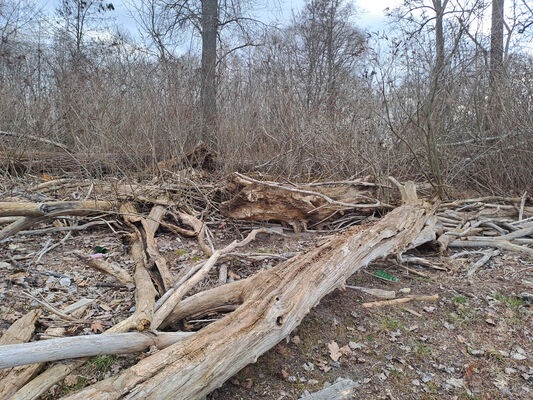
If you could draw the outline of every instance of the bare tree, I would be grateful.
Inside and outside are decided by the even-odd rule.
[[[65,32],[73,37],[75,48],[75,53],[76,57],[80,56],[82,51],[83,41],[86,35],[87,25],[94,22],[101,13],[114,10],[114,5],[111,3],[104,0],[61,0],[60,6],[57,10],[58,15],[63,19]]]
[[[217,0],[202,0],[202,9],[201,22],[202,30],[201,34],[202,42],[201,75],[201,92],[202,128],[203,141],[212,141],[217,138],[218,134],[217,125],[217,110],[216,105],[217,83],[216,71],[217,59],[217,37],[219,24],[218,15],[218,9],[219,5]]]

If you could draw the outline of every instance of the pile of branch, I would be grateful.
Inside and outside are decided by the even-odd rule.
[[[161,223],[165,208],[156,203],[148,216],[139,216],[131,202],[122,204],[120,211],[134,232],[130,255],[135,261],[136,310],[132,315],[102,334],[102,348],[110,348],[111,341],[105,335],[124,333],[132,329],[142,332],[150,330],[150,335],[159,336],[157,329],[173,326],[187,317],[223,308],[232,312],[192,334],[185,335],[178,333],[172,339],[175,343],[144,359],[135,366],[68,397],[72,399],[115,399],[122,398],[163,399],[173,397],[199,400],[290,334],[299,324],[304,317],[326,294],[344,285],[347,278],[374,260],[395,256],[435,235],[428,235],[428,229],[434,228],[433,215],[436,208],[411,196],[404,205],[395,209],[374,224],[362,229],[348,229],[332,237],[306,254],[294,257],[269,270],[264,270],[246,279],[223,285],[185,297],[197,283],[203,280],[209,271],[223,256],[248,243],[261,233],[275,233],[265,228],[254,230],[243,240],[214,251],[206,262],[177,277],[169,275],[153,244],[155,231]],[[92,355],[98,344],[85,338],[68,338],[64,352],[50,351],[50,346],[28,343],[38,353],[28,353],[26,345],[18,344],[0,348],[0,359],[6,360],[2,366],[13,366],[22,362],[22,356],[17,363],[17,352],[36,354],[35,358],[25,357],[24,362],[41,362],[57,359]],[[86,361],[82,359],[56,364],[20,388],[24,381],[18,383],[12,399],[35,399]],[[137,336],[125,337],[113,336],[113,339],[128,341],[119,347],[127,351],[136,351],[151,341]],[[10,205],[9,210],[32,208]],[[48,217],[41,206],[39,217]],[[70,207],[76,213],[79,207]],[[117,271],[116,266],[107,271]],[[115,343],[111,351],[118,349]]]
[[[527,246],[533,244],[533,207],[526,204],[531,201],[525,194],[521,198],[489,197],[461,200],[450,203],[442,204],[437,215],[444,229],[444,234],[440,236],[438,240],[441,250],[449,248],[490,248],[517,252],[528,255],[533,255],[533,249]]]

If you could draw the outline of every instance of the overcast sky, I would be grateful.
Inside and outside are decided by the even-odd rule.
[[[385,21],[384,9],[388,7],[392,8],[400,4],[402,0],[352,0],[359,11],[359,15],[357,21],[361,27],[373,30],[381,29],[384,25]],[[271,0],[269,8],[265,6],[259,7],[258,13],[262,14],[261,19],[276,19],[280,21],[288,21],[293,13],[297,13],[302,7],[306,0]],[[137,28],[135,22],[131,15],[131,1],[143,1],[141,0],[109,0],[115,7],[113,14],[117,24],[123,30],[129,32],[132,37],[138,37]],[[52,15],[60,3],[60,0],[38,0],[42,4],[45,11]],[[260,4],[262,2],[256,1]]]

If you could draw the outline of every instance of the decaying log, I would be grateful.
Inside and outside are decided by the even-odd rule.
[[[119,266],[113,263],[108,262],[104,260],[99,259],[95,259],[89,256],[78,251],[74,251],[73,254],[79,258],[87,263],[90,267],[110,275],[116,278],[120,283],[125,284],[130,284],[134,282],[130,274],[125,270]]]
[[[42,364],[37,363],[8,369],[0,370],[0,400],[7,399],[27,382],[42,366]],[[41,314],[40,310],[32,310],[21,318],[14,322],[3,335],[0,339],[0,347],[14,345],[27,342],[31,337],[35,329],[35,323]]]
[[[202,306],[209,301],[211,306],[223,299],[213,297],[232,287],[232,299],[237,294],[240,306],[232,313],[198,331],[195,335],[146,358],[130,369],[71,395],[68,399],[152,399],[180,398],[185,399],[202,399],[214,389],[290,334],[299,324],[303,318],[326,294],[345,284],[346,279],[359,269],[380,258],[401,254],[422,231],[429,216],[433,214],[435,209],[421,203],[404,205],[394,210],[372,226],[365,229],[350,229],[335,236],[306,254],[295,257],[269,270],[261,272],[241,282],[236,286],[225,285],[206,293]]]
[[[18,232],[39,222],[44,221],[47,217],[32,218],[34,217],[18,217],[15,221],[4,227],[0,232],[0,240],[3,240],[9,237],[14,235]]]
[[[37,203],[15,202],[0,202],[0,217],[22,217],[3,228],[0,232],[0,241],[34,224],[53,217],[67,215],[81,216],[88,215],[103,211],[107,211],[113,208],[112,203],[105,201],[77,201],[73,202],[57,202]]]
[[[74,215],[81,216],[112,209],[113,205],[107,201],[69,201],[63,202],[60,201],[56,202],[36,203],[14,202],[0,202],[0,217],[9,216],[40,217],[51,217],[63,215]]]
[[[116,334],[90,335],[59,338],[27,343],[4,345],[0,346],[0,368],[8,368],[28,364],[108,354],[123,354],[141,352],[152,346],[162,349],[180,341],[184,338],[195,334],[188,332],[151,332],[132,332]]]
[[[347,210],[357,210],[364,214],[368,214],[377,209],[393,208],[389,205],[376,200],[376,187],[363,185],[356,187],[352,185],[313,187],[302,185],[298,187],[283,185],[275,182],[261,181],[236,173],[234,184],[240,191],[230,200],[222,203],[221,210],[226,216],[236,219],[258,221],[265,221],[274,220],[284,222],[292,226],[294,230],[298,232],[305,228],[309,222],[319,222],[335,213],[341,214]]]

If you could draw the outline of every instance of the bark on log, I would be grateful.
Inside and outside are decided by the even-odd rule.
[[[191,332],[152,332],[146,333],[134,332],[127,333],[79,336],[59,338],[27,343],[0,346],[0,368],[8,368],[28,364],[108,354],[118,354],[133,353],[143,351],[151,346],[155,346],[159,349],[163,349],[188,337],[195,334]]]
[[[201,399],[249,363],[256,361],[258,357],[290,334],[308,312],[327,294],[345,283],[346,279],[359,269],[380,258],[401,254],[421,232],[428,218],[435,211],[419,203],[405,205],[394,210],[374,225],[366,229],[361,228],[348,230],[334,237],[305,255],[293,258],[270,270],[261,272],[239,283],[241,305],[232,313],[200,330],[194,336],[144,359],[132,368],[67,397],[69,399],[117,399],[126,397],[130,399]],[[211,298],[211,303],[216,303],[216,299]]]

